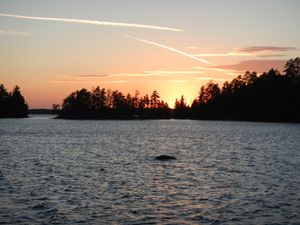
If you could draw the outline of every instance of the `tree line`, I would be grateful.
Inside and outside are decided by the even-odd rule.
[[[221,86],[211,81],[201,87],[198,95],[194,100],[192,104],[188,105],[183,95],[180,99],[176,99],[174,109],[170,109],[167,103],[160,99],[158,91],[153,91],[151,95],[140,96],[138,91],[133,95],[129,94],[125,95],[118,90],[112,91],[108,89],[97,87],[90,91],[84,88],[73,92],[64,99],[61,105],[53,104],[53,112],[58,114],[58,118],[75,119],[168,119],[172,118],[179,119],[199,119],[222,120],[276,121],[293,122],[300,122],[300,57],[286,61],[283,73],[273,69],[258,76],[256,72],[251,72],[247,71],[244,75],[239,75],[231,81],[227,81]],[[27,117],[28,113],[28,107],[26,102],[20,91],[20,87],[16,86],[9,93],[1,83],[0,88],[0,117]]]
[[[60,110],[58,105],[53,105],[54,110],[58,112],[59,118],[77,119],[167,119],[171,118],[171,111],[167,103],[160,99],[160,97],[157,91],[153,91],[149,97],[148,93],[144,96],[139,97],[139,92],[136,91],[135,95],[127,94],[126,96],[121,92],[117,90],[113,91],[109,89],[107,90],[98,86],[90,91],[84,88],[71,93],[71,94],[64,99]]]
[[[298,58],[288,60],[282,74],[277,70],[272,69],[258,76],[256,72],[251,72],[247,71],[244,75],[239,75],[230,82],[226,81],[222,87],[212,81],[201,87],[198,95],[190,106],[187,104],[183,95],[180,99],[176,99],[174,109],[170,109],[167,103],[161,101],[158,92],[154,91],[150,96],[147,95],[140,97],[138,92],[133,96],[129,94],[125,95],[118,91],[111,91],[97,87],[90,91],[83,89],[74,92],[64,99],[60,110],[58,105],[54,105],[54,109],[58,112],[60,118],[88,119],[92,118],[99,119],[167,119],[171,118],[180,119],[200,119],[223,120],[275,121],[300,122],[300,58]]]
[[[28,115],[28,106],[25,100],[20,91],[20,88],[16,85],[11,92],[7,91],[3,84],[0,84],[0,118],[9,118],[7,117],[20,118],[27,117]]]
[[[191,106],[187,106],[182,95],[181,100],[176,100],[174,112],[174,118],[205,119],[220,120],[238,120],[261,121],[273,121],[300,122],[300,57],[288,60],[285,66],[282,74],[277,70],[271,69],[257,77],[257,72],[247,72],[243,75],[238,76],[230,82],[226,81],[222,87],[211,81],[200,88],[199,95],[193,102]]]

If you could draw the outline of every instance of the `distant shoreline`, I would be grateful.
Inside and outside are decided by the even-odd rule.
[[[28,110],[28,114],[53,114],[53,110],[51,109],[47,109],[40,108],[36,109],[30,109]]]
[[[74,120],[91,120],[106,121],[110,120],[115,121],[137,121],[156,120],[182,120],[201,121],[219,121],[238,122],[248,122],[267,123],[291,123],[295,124],[300,123],[300,121],[286,120],[261,120],[263,119],[258,120],[252,119],[254,120],[246,119],[234,119],[214,118],[178,118],[174,117],[166,118],[90,118],[84,117],[78,118],[66,118],[58,116],[57,116],[52,119]]]
[[[41,108],[37,109],[29,109],[28,112],[28,116],[23,118],[27,118],[30,117],[30,114],[35,115],[53,115],[53,119],[77,120],[106,120],[123,121],[128,120],[126,121],[131,121],[136,120],[134,121],[155,120],[183,120],[204,121],[222,121],[243,122],[260,122],[281,123],[300,123],[300,121],[296,120],[280,119],[275,120],[269,119],[249,119],[227,118],[195,118],[187,117],[179,118],[172,116],[173,114],[174,109],[171,109],[171,114],[170,118],[141,118],[137,117],[125,118],[119,118],[109,117],[105,118],[89,117],[64,117],[54,113],[52,109],[46,109]]]
[[[300,121],[296,120],[297,121],[289,120],[264,120],[262,119],[258,120],[252,119],[254,120],[246,119],[235,119],[213,118],[178,118],[174,117],[166,118],[98,118],[76,117],[67,117],[69,118],[58,116],[60,115],[54,114],[53,115],[52,110],[46,109],[40,110],[42,109],[35,110],[35,109],[30,112],[29,113],[27,117],[0,117],[0,119],[14,119],[31,118],[30,115],[50,115],[54,116],[50,119],[64,120],[93,121],[91,120],[104,121],[132,121],[163,120],[181,120],[202,121],[218,121],[239,122],[246,122],[267,123],[285,123],[296,124],[300,124]]]

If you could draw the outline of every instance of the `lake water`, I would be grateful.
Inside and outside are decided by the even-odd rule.
[[[0,119],[0,224],[7,224],[300,224],[300,124],[205,121],[175,120],[117,121],[82,121],[49,119],[46,115],[25,119]],[[154,160],[155,156],[166,154],[175,156],[178,160],[165,162]]]

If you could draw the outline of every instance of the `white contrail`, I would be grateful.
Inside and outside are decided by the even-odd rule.
[[[127,35],[125,35],[126,37],[142,42],[157,46],[177,53],[188,57],[196,60],[206,64],[214,65],[216,65],[208,61],[195,56],[179,50],[175,49],[171,47],[166,46],[158,43],[142,39]]]
[[[183,31],[183,30],[175,28],[158,26],[148,25],[143,24],[127,23],[117,22],[99,21],[95,20],[77,19],[62,18],[44,17],[24,16],[20,15],[8,14],[0,13],[0,16],[5,17],[34,20],[49,21],[54,21],[70,23],[74,23],[87,24],[105,26],[129,27],[133,28],[152,29],[160,30],[175,31]]]
[[[249,53],[244,52],[240,52],[232,51],[233,52],[221,53],[208,53],[198,54],[194,54],[194,56],[205,57],[221,57],[225,56],[223,57],[228,56],[247,56],[254,55]]]

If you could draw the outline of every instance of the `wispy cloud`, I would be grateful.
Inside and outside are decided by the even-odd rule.
[[[149,74],[162,75],[186,75],[197,74],[201,74],[204,72],[197,70],[178,70],[174,71],[162,70],[157,70],[153,71],[145,71],[146,75],[148,72]]]
[[[125,80],[114,80],[110,81],[106,80],[100,80],[102,81],[95,79],[76,79],[69,77],[70,78],[65,77],[61,79],[52,80],[51,82],[58,83],[89,83],[93,83],[110,84],[119,84],[126,83],[129,81]]]
[[[232,69],[228,68],[224,69],[220,67],[216,67],[218,66],[214,67],[194,67],[194,69],[205,70],[210,70],[220,72],[234,72],[235,70],[236,69]]]
[[[147,77],[157,77],[160,79],[164,77],[180,77],[190,75],[200,75],[204,73],[203,71],[195,70],[154,70],[152,71],[144,71],[140,73],[126,73],[104,74],[82,74],[64,75],[60,77],[60,78],[53,81],[54,82],[76,82],[95,83],[97,83],[95,82],[107,84],[105,83],[123,83],[127,82],[126,77],[131,78],[129,77],[135,78],[142,77],[140,78]],[[178,82],[184,83],[183,79],[173,79],[168,82],[175,82],[180,83]],[[121,80],[114,80],[112,79],[117,79],[119,78]]]
[[[228,79],[221,78],[207,77],[198,77],[195,79],[200,80],[206,80],[221,81],[227,81]]]
[[[0,13],[0,16],[5,17],[34,20],[45,21],[53,21],[60,22],[73,23],[86,24],[104,26],[126,27],[130,28],[151,29],[159,30],[174,31],[183,31],[183,30],[175,28],[162,26],[158,26],[142,24],[132,23],[117,22],[103,21],[94,20],[78,19],[62,18],[50,17],[46,17],[26,16],[20,15],[8,14]]]
[[[286,60],[245,60],[235,64],[218,66],[216,68],[212,68],[214,69],[229,70],[239,72],[251,71],[255,71],[259,73],[268,71],[269,70],[272,68],[277,69],[280,71],[282,71],[286,62]]]
[[[63,78],[68,79],[80,80],[93,79],[102,79],[120,77],[138,77],[157,76],[161,76],[165,77],[177,75],[196,75],[203,74],[203,71],[195,70],[151,70],[149,71],[144,71],[140,73],[119,73],[103,75],[104,74],[96,75],[98,74],[92,75],[85,74],[79,75],[81,74],[69,75],[64,75]]]
[[[218,74],[222,74],[222,76],[227,76],[229,75],[230,77],[234,76],[234,77],[239,75],[241,72],[245,72],[243,71],[237,70],[233,68],[224,68],[221,66],[216,66],[214,67],[194,67],[194,69],[197,69],[201,71],[206,74],[212,74],[211,70],[212,71],[215,71],[213,74],[215,74],[215,72]],[[203,72],[206,71],[208,72]]]
[[[127,35],[125,35],[125,36],[134,40],[135,40],[152,45],[166,49],[171,51],[185,56],[201,62],[207,64],[214,65],[213,63],[204,59],[198,57],[194,55],[181,51],[171,47],[169,47],[165,45],[160,44],[156,42],[151,41],[142,39],[135,37]]]
[[[190,79],[202,80],[206,81],[210,80],[223,82],[224,81],[232,79],[232,76],[236,76],[240,73],[234,69],[226,68],[204,67],[194,67],[194,70],[154,70],[144,71],[140,73],[119,73],[103,75],[104,74],[86,74],[64,75],[60,78],[52,82],[77,82],[88,83],[111,84],[119,84],[129,82],[133,79],[126,80],[129,78],[143,78],[150,77],[152,78],[147,78],[147,81],[165,81],[165,82],[181,84],[189,82]],[[212,71],[221,72],[216,74],[208,71]],[[156,77],[157,80],[153,80],[152,76],[153,77]],[[170,79],[164,79],[168,77]]]
[[[234,56],[248,56],[252,54],[245,52],[239,52],[231,51],[233,52],[221,53],[204,53],[194,54],[194,56],[201,57],[219,57]]]
[[[272,46],[249,46],[251,47],[239,48],[235,49],[236,52],[252,53],[269,52],[283,52],[297,50],[297,48],[291,47]]]
[[[268,55],[259,55],[258,57],[266,58],[277,57],[283,57],[286,55],[280,54],[272,54]]]
[[[281,52],[294,51],[298,50],[297,48],[293,47],[289,47],[271,46],[249,46],[251,47],[240,48],[236,48],[231,51],[223,53],[204,53],[194,54],[194,56],[201,57],[217,57],[236,56],[255,56],[259,54],[269,53],[276,52]],[[273,57],[284,56],[282,55],[274,54],[272,55],[268,54],[270,55],[261,55],[258,57]]]
[[[6,30],[0,29],[0,35],[5,35],[20,36],[30,36],[33,35],[29,32],[23,32],[10,30]]]

